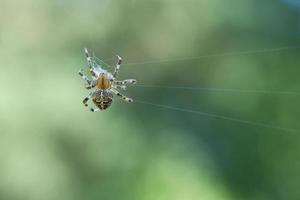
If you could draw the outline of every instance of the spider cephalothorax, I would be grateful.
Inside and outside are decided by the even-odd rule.
[[[96,81],[97,88],[101,90],[107,90],[111,88],[112,84],[113,81],[109,79],[109,78],[106,74],[102,73],[98,76],[98,77]]]
[[[86,89],[94,89],[94,91],[89,94],[83,101],[84,106],[88,106],[89,99],[92,99],[93,103],[98,107],[97,109],[91,108],[92,113],[93,112],[107,109],[112,103],[113,99],[113,94],[117,95],[122,99],[127,102],[132,102],[132,99],[125,96],[117,91],[117,89],[126,89],[126,84],[135,84],[137,80],[133,79],[129,79],[122,81],[115,80],[116,78],[122,62],[122,58],[119,56],[117,56],[118,60],[117,64],[113,73],[111,73],[105,70],[97,63],[95,61],[89,54],[88,50],[85,48],[84,50],[87,60],[92,78],[92,80],[85,76],[82,69],[78,72],[81,77],[86,81]]]

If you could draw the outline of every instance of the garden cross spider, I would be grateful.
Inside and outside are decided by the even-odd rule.
[[[104,110],[108,108],[112,103],[113,98],[113,94],[117,95],[122,99],[127,102],[133,102],[132,99],[125,96],[116,90],[121,89],[125,90],[127,84],[135,84],[137,80],[133,79],[129,79],[121,81],[117,80],[116,79],[123,59],[119,56],[117,56],[118,60],[115,69],[113,73],[111,73],[105,70],[98,64],[95,61],[89,54],[87,48],[84,48],[84,52],[88,63],[90,73],[91,73],[92,80],[85,76],[82,68],[78,73],[86,82],[85,88],[89,90],[94,88],[94,91],[89,94],[85,99],[84,97],[83,103],[87,108],[89,99],[92,99],[93,103],[98,107],[89,109],[93,112]]]

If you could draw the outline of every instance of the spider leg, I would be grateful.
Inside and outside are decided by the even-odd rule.
[[[94,65],[92,57],[90,56],[88,51],[87,48],[84,48],[84,52],[88,63],[90,72],[92,75],[92,76],[96,78],[95,68]]]
[[[132,84],[136,84],[137,80],[136,82],[136,79],[125,79],[127,80],[119,81],[115,81],[115,84],[118,85],[123,85]]]
[[[111,91],[123,100],[129,103],[134,101],[133,100],[133,99],[127,97],[116,90],[112,89],[111,90]]]
[[[85,107],[89,107],[88,103],[87,103],[89,100],[90,99],[94,96],[95,93],[93,92],[91,93],[86,97],[84,98],[83,103],[85,106]],[[90,108],[91,113],[92,112],[96,112],[101,110],[98,108]]]
[[[90,84],[86,84],[85,87],[87,90],[94,88],[96,85],[95,81],[94,81]]]
[[[92,96],[93,96],[93,92],[91,93],[86,97],[85,97],[83,101],[82,101],[85,106],[88,107],[88,103],[87,103]]]
[[[94,108],[89,109],[92,111],[90,112],[97,112],[101,110],[98,108],[94,109]]]
[[[119,70],[122,63],[122,58],[121,57],[117,55],[118,60],[114,71],[113,73],[113,77],[116,78]]]
[[[120,89],[125,90],[126,88],[126,86],[124,85],[114,85],[113,87],[116,89]]]
[[[86,85],[85,86],[86,89],[91,89],[95,87],[96,86],[96,82],[93,80],[88,79],[88,78],[85,74],[84,76],[83,69],[80,69],[78,73],[82,78],[82,79],[86,81]]]
[[[85,74],[84,76],[83,69],[80,69],[78,72],[78,73],[81,77],[81,78],[87,82],[87,84],[91,84],[92,81],[88,79],[88,78]]]

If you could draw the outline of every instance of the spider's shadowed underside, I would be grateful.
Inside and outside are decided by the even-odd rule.
[[[122,58],[119,56],[117,56],[118,60],[115,69],[113,73],[111,73],[105,70],[97,63],[95,61],[93,57],[91,57],[86,47],[84,51],[88,64],[91,75],[91,80],[86,76],[84,74],[82,68],[78,73],[86,82],[85,88],[89,90],[94,88],[94,91],[89,94],[85,99],[84,97],[83,104],[88,108],[88,102],[91,98],[93,102],[98,108],[89,108],[93,112],[104,110],[108,108],[112,104],[113,98],[113,93],[119,97],[123,100],[127,102],[133,102],[132,99],[125,96],[116,90],[121,89],[125,90],[127,85],[136,83],[136,79],[129,79],[121,81],[116,80],[120,67],[122,63]]]

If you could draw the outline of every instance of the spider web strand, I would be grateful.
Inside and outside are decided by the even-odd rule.
[[[199,111],[182,108],[175,107],[167,105],[159,104],[154,103],[145,101],[137,100],[134,101],[141,104],[144,104],[153,106],[166,109],[177,111],[196,114],[208,117],[214,118],[231,121],[235,122],[240,123],[251,125],[258,127],[268,128],[282,131],[294,133],[298,133],[300,131],[296,129],[294,129],[281,127],[263,123],[259,122],[250,121],[226,116],[208,113]]]
[[[197,87],[176,86],[162,85],[152,85],[140,84],[136,84],[135,87],[148,88],[168,89],[177,89],[184,90],[203,91],[222,92],[242,93],[251,93],[268,94],[272,94],[291,95],[300,96],[300,92],[286,91],[265,90],[251,90],[237,89],[215,88]]]
[[[93,52],[93,57],[95,62],[97,63],[95,64],[100,64],[96,62],[99,62],[108,67],[112,67],[112,66],[108,64],[103,60],[102,60],[96,56],[95,55]]]
[[[197,60],[207,58],[220,57],[231,56],[246,55],[250,55],[264,53],[270,53],[275,52],[286,51],[296,49],[300,49],[300,46],[288,46],[284,47],[275,48],[256,50],[250,51],[246,51],[232,52],[228,53],[214,54],[202,55],[193,57],[189,57],[174,59],[167,59],[153,60],[138,62],[125,63],[122,65],[129,65],[127,66],[134,65],[141,65],[154,64],[171,62],[182,61],[193,60]]]

